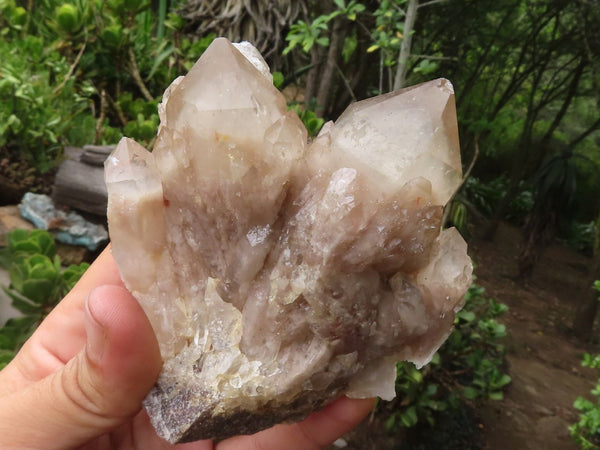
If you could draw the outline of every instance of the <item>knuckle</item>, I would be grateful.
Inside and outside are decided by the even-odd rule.
[[[80,353],[66,365],[59,378],[59,391],[63,393],[67,402],[80,414],[84,417],[92,418],[94,421],[103,420],[107,421],[113,418],[115,412],[112,407],[105,391],[102,387],[99,378],[90,368],[82,352]]]

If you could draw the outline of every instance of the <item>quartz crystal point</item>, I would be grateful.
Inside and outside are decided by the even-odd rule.
[[[461,171],[453,90],[449,81],[441,79],[353,104],[334,124],[328,123],[309,146],[304,126],[265,74],[265,62],[254,54],[251,62],[226,39],[216,39],[186,76],[178,78],[166,92],[159,110],[161,122],[153,154],[125,137],[105,164],[109,199],[108,213],[112,250],[125,284],[144,308],[157,335],[165,364],[155,387],[144,403],[156,431],[171,443],[251,433],[280,422],[298,420],[338,396],[393,398],[396,362],[402,359],[425,365],[449,333],[473,271],[464,241],[453,228],[440,232],[443,206],[460,183]]]

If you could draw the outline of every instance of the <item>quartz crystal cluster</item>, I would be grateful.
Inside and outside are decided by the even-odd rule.
[[[394,397],[395,363],[402,359],[425,365],[447,336],[471,279],[472,266],[463,240],[454,229],[440,231],[443,208],[460,182],[461,170],[453,89],[449,81],[442,79],[352,104],[336,123],[327,123],[314,141],[308,145],[306,130],[294,111],[287,111],[285,99],[272,84],[265,62],[251,46],[237,46],[222,38],[214,41],[187,75],[176,79],[167,90],[159,109],[161,124],[152,154],[130,139],[124,138],[106,162],[106,179],[109,196],[108,219],[113,252],[125,284],[142,305],[158,337],[164,366],[156,385],[144,404],[158,433],[171,443],[255,432],[279,422],[297,420],[342,394],[352,397]]]

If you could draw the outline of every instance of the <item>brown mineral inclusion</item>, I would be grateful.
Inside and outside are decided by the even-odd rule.
[[[395,362],[405,360],[425,365],[448,335],[471,278],[472,266],[463,240],[454,229],[440,231],[443,207],[462,179],[453,88],[449,81],[440,79],[352,104],[336,123],[328,123],[310,145],[304,126],[269,79],[268,68],[255,51],[250,60],[225,38],[215,40],[187,75],[179,78],[168,89],[159,108],[161,122],[153,154],[125,137],[105,164],[109,198],[108,214],[113,253],[126,285],[143,306],[158,337],[164,366],[156,385],[144,402],[151,420],[160,435],[172,443],[256,432],[279,422],[299,420],[338,396],[394,398]]]

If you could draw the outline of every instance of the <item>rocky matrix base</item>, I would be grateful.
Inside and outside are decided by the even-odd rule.
[[[161,123],[153,154],[125,137],[105,164],[109,199],[108,216],[113,253],[125,283],[144,308],[159,339],[164,366],[156,386],[144,403],[157,432],[171,443],[252,433],[282,421],[298,420],[338,396],[394,398],[395,363],[402,359],[425,365],[449,333],[473,271],[464,241],[453,228],[440,232],[443,206],[461,181],[461,170],[453,89],[449,81],[442,79],[352,104],[336,123],[328,123],[309,146],[304,126],[273,85],[266,64],[252,46],[233,44],[222,38],[214,41],[186,77],[179,77],[166,92],[159,108]]]

